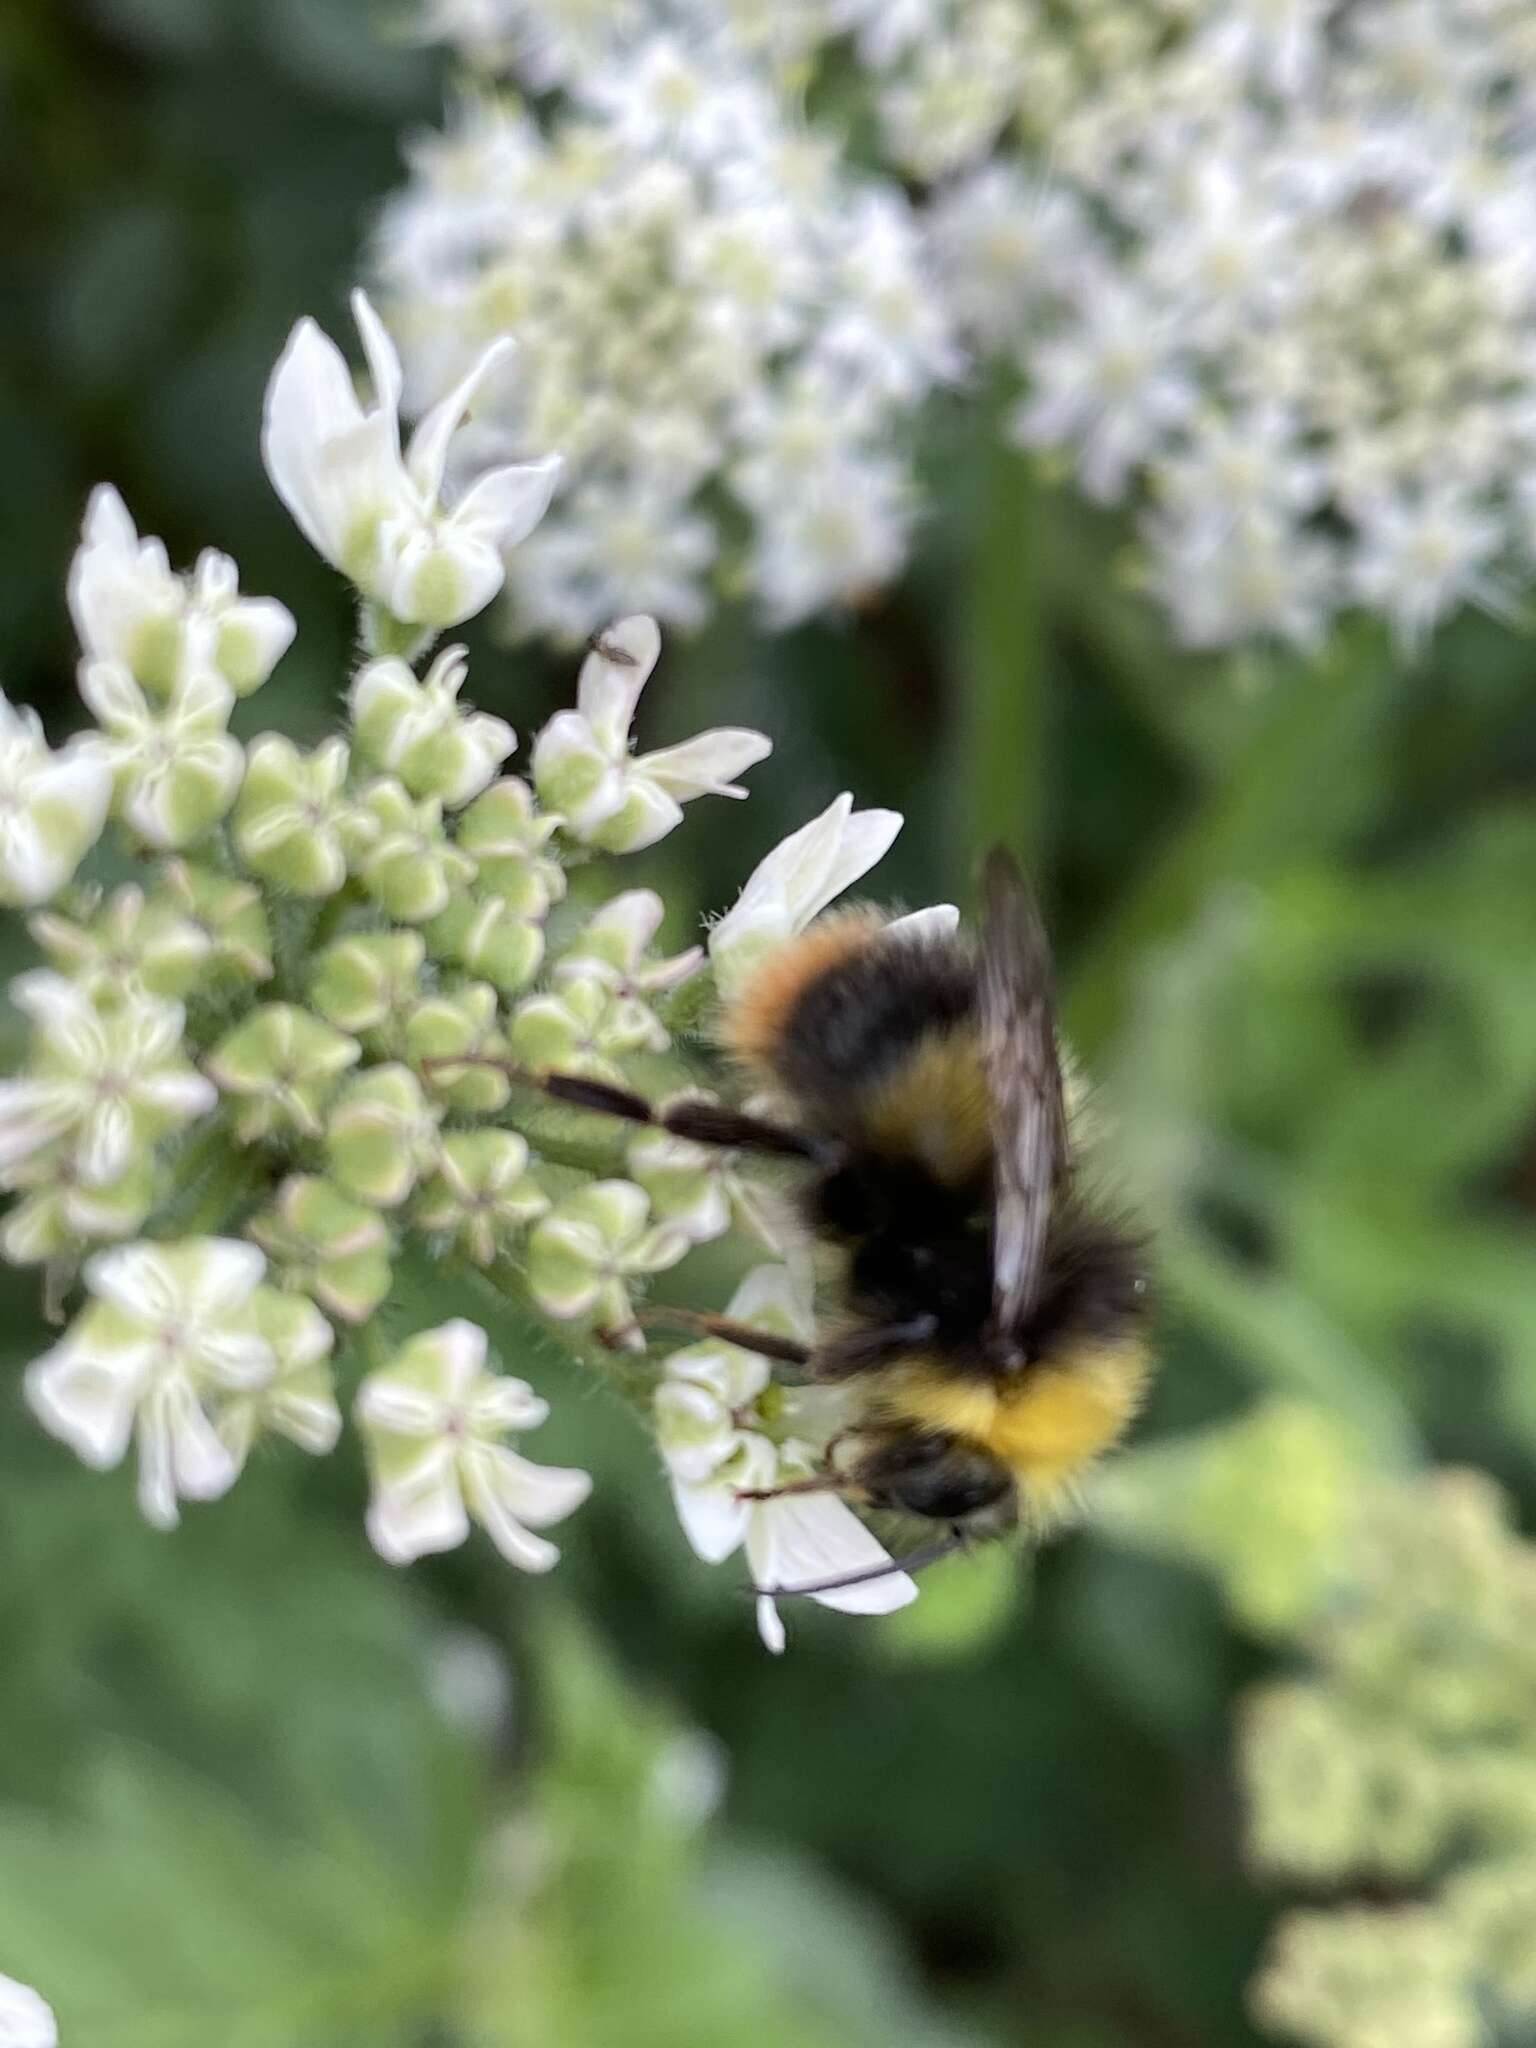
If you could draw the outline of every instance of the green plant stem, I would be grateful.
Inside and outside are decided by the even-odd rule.
[[[964,883],[988,847],[1000,841],[1014,850],[1031,870],[1039,869],[1047,842],[1048,736],[1047,664],[1039,560],[1040,487],[1034,464],[997,432],[986,454],[981,516],[961,628],[957,793],[962,809],[954,833]]]
[[[1270,686],[1235,760],[1200,808],[1126,897],[1081,962],[1066,1005],[1069,1036],[1088,1058],[1097,1054],[1126,1020],[1133,975],[1159,941],[1186,928],[1210,888],[1261,881],[1300,851],[1337,844],[1367,807],[1376,780],[1368,757],[1381,746],[1394,671],[1384,637],[1374,625],[1358,624],[1342,631],[1328,652],[1280,674]]]

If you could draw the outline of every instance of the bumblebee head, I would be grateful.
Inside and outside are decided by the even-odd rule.
[[[849,1476],[873,1506],[963,1528],[974,1535],[1002,1533],[1018,1520],[1015,1481],[1008,1467],[988,1450],[948,1432],[897,1426],[871,1435],[850,1467]]]

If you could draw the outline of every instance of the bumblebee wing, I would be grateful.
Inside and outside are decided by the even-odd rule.
[[[1049,947],[1035,900],[1013,858],[998,847],[986,859],[979,973],[983,1057],[993,1117],[995,1180],[993,1311],[995,1329],[1013,1331],[1032,1309],[1039,1291],[1054,1185],[1066,1161],[1066,1119],[1055,1029],[1053,982]]]

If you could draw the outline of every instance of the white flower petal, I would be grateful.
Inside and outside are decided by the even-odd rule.
[[[266,390],[261,444],[264,463],[274,487],[312,546],[333,563],[347,536],[339,527],[336,478],[323,475],[325,449],[341,435],[361,426],[364,418],[342,351],[307,316],[294,326]]]
[[[561,1468],[539,1464],[502,1445],[478,1445],[466,1454],[476,1471],[484,1474],[509,1512],[536,1529],[564,1520],[585,1502],[592,1490],[592,1476],[580,1468]]]
[[[148,1363],[147,1347],[125,1347],[109,1356],[93,1356],[67,1338],[31,1365],[25,1379],[26,1398],[35,1415],[49,1433],[68,1445],[83,1462],[99,1470],[117,1466],[125,1455],[132,1433],[134,1416]]]
[[[957,906],[950,904],[936,904],[904,915],[890,921],[884,929],[887,936],[922,939],[949,936],[957,930],[960,922],[960,912]]]
[[[195,1264],[187,1290],[188,1305],[195,1316],[223,1317],[244,1306],[266,1273],[266,1257],[255,1245],[243,1240],[213,1237],[197,1240]]]
[[[9,1977],[0,1975],[0,2048],[57,2048],[58,2038],[57,2025],[51,2008],[37,1992]]]
[[[359,288],[352,292],[349,303],[362,344],[372,383],[376,411],[397,422],[403,382],[403,376],[398,354],[388,333],[366,294]]]
[[[455,529],[480,534],[501,552],[517,546],[539,524],[548,508],[564,465],[558,455],[538,461],[495,469],[480,477],[454,509],[450,522]]]
[[[775,1602],[770,1596],[759,1596],[755,1604],[756,1621],[760,1637],[765,1647],[774,1655],[782,1654],[786,1646],[786,1634],[784,1625]]]
[[[635,613],[616,622],[597,635],[593,648],[583,663],[578,682],[577,710],[591,728],[600,745],[618,759],[626,752],[629,730],[640,695],[659,657],[661,637],[655,618]]]
[[[787,1494],[777,1499],[756,1504],[747,1529],[746,1550],[756,1586],[780,1594],[802,1585],[869,1570],[890,1562],[889,1553],[844,1502],[830,1493]],[[909,1576],[895,1569],[863,1583],[812,1596],[818,1603],[844,1612],[879,1614],[905,1606],[916,1597],[917,1587]]]
[[[425,501],[434,502],[440,497],[450,441],[466,416],[477,392],[487,376],[513,353],[515,345],[510,337],[502,336],[488,345],[458,384],[422,417],[412,436],[405,458],[407,472]],[[398,405],[398,382],[393,404]],[[387,343],[381,324],[377,330]]]
[[[772,740],[758,731],[742,728],[712,729],[686,742],[645,755],[636,765],[637,771],[682,802],[707,793],[743,797],[746,793],[733,778],[772,753]]]
[[[169,1435],[172,1475],[178,1497],[206,1501],[222,1496],[238,1476],[238,1465],[205,1412],[189,1379],[179,1372],[167,1375],[150,1395],[150,1405],[158,1407]]]
[[[465,1541],[471,1527],[461,1491],[456,1462],[445,1444],[411,1470],[401,1481],[375,1490],[366,1518],[367,1534],[376,1551],[389,1562],[404,1565],[424,1555],[453,1549]]]
[[[707,1563],[718,1564],[740,1547],[746,1533],[749,1504],[736,1499],[736,1480],[715,1478],[703,1483],[686,1483],[673,1478],[672,1491],[679,1521],[692,1550]]]

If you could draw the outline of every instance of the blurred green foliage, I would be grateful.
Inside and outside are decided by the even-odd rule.
[[[1068,1025],[1092,1072],[1117,1182],[1159,1233],[1164,1367],[1142,1438],[1152,1448],[1278,1390],[1335,1416],[1354,1447],[1342,1463],[1298,1440],[1210,1510],[1252,1539],[1226,1595],[1182,1559],[1172,1505],[1155,1531],[1112,1514],[1040,1556],[947,1567],[912,1613],[877,1626],[797,1613],[789,1657],[764,1659],[739,1592],[687,1555],[645,1438],[531,1331],[496,1335],[556,1406],[539,1454],[589,1464],[599,1481],[553,1587],[518,1583],[479,1547],[397,1578],[363,1549],[360,1470],[263,1465],[171,1540],[136,1523],[126,1480],[85,1476],[23,1420],[16,1371],[46,1341],[27,1282],[7,1275],[0,1464],[0,1969],[42,1984],[89,2048],[383,2048],[985,2042],[1042,2048],[1239,2048],[1271,1899],[1246,1879],[1228,1732],[1234,1699],[1274,1658],[1276,1564],[1312,1556],[1318,1496],[1348,1500],[1356,1458],[1397,1470],[1427,1452],[1492,1470],[1524,1517],[1536,1503],[1536,808],[1536,698],[1526,637],[1467,618],[1412,665],[1360,630],[1310,665],[1176,660],[1119,572],[1122,535],[992,444],[990,400],[965,393],[933,421],[927,460],[940,517],[906,585],[856,619],[763,644],[729,618],[669,652],[648,713],[665,739],[710,722],[763,724],[779,742],[744,812],[693,818],[663,849],[676,936],[731,893],[751,860],[843,786],[909,815],[880,887],[912,903],[967,891],[975,852],[1001,832],[1041,868],[1062,955]],[[343,593],[286,522],[260,471],[255,434],[265,373],[299,312],[336,322],[373,204],[398,174],[397,136],[436,109],[442,85],[428,56],[386,36],[361,0],[16,0],[0,19],[0,203],[8,266],[0,333],[0,652],[6,689],[67,727],[71,660],[61,583],[87,487],[107,476],[180,562],[212,542],[300,615],[300,644],[260,700],[258,721],[315,737],[340,693],[353,625]],[[475,698],[530,731],[570,687],[565,666],[480,635],[472,648]],[[512,1720],[462,1725],[465,1640],[473,1669],[516,1674]],[[398,1312],[421,1321],[461,1308],[425,1273]],[[696,1298],[722,1299],[730,1274],[702,1256],[678,1280]],[[704,1814],[718,1752],[724,1803]]]

